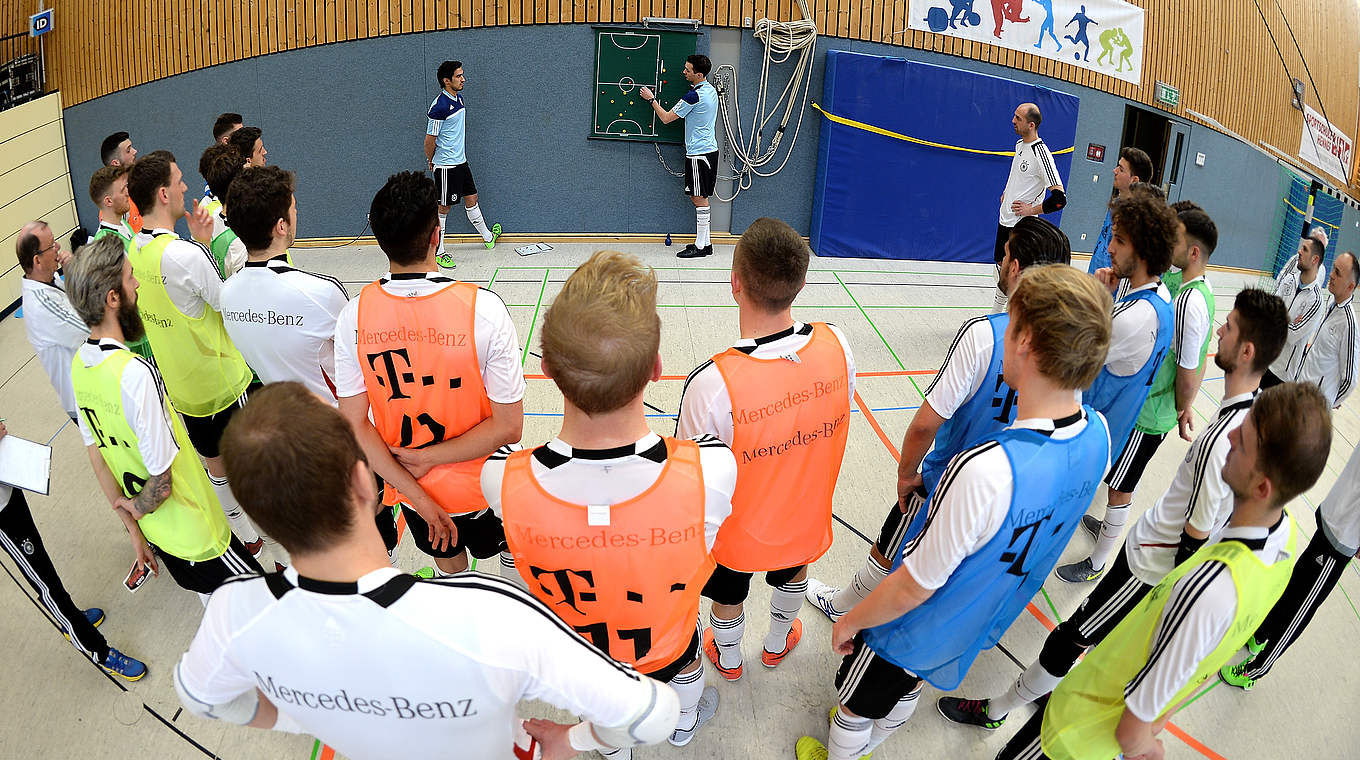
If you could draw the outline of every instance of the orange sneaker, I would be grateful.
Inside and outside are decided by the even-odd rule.
[[[761,660],[766,668],[776,668],[793,650],[801,640],[802,630],[802,624],[800,619],[795,618],[786,639],[786,645],[783,651],[779,653],[773,653],[767,650],[762,651]]]
[[[729,681],[737,681],[742,675],[744,667],[740,664],[734,668],[726,668],[721,664],[717,645],[711,628],[705,628],[702,641],[704,653],[713,664],[723,678]]]

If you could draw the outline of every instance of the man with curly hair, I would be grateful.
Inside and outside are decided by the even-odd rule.
[[[1103,573],[1105,561],[1119,540],[1132,502],[1133,484],[1142,468],[1133,466],[1142,436],[1134,427],[1173,338],[1172,295],[1160,277],[1169,267],[1182,232],[1178,217],[1161,199],[1145,191],[1136,189],[1112,202],[1111,268],[1098,269],[1094,276],[1116,294],[1112,312],[1113,334],[1104,367],[1085,395],[1086,402],[1103,413],[1108,420],[1112,445],[1123,450],[1104,479],[1108,489],[1107,510],[1095,540],[1092,558],[1059,569],[1059,578],[1068,582],[1090,581]]]

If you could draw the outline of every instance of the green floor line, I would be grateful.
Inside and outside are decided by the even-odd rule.
[[[315,760],[318,756],[320,750],[321,744],[319,740],[314,740],[314,744],[311,753],[310,760]]]
[[[1184,710],[1191,704],[1203,697],[1218,686],[1222,684],[1221,680],[1217,678],[1213,678],[1211,684],[1198,693],[1177,708],[1177,712]]]
[[[1341,590],[1348,603],[1355,614],[1358,620],[1360,620],[1360,609],[1358,609],[1346,590],[1339,583],[1337,587]]]
[[[917,383],[914,377],[909,374],[907,377],[909,381],[913,386],[923,403],[924,403],[926,397],[924,393]]]
[[[1059,613],[1055,605],[1045,588],[1041,586],[1041,592],[1045,599],[1056,620],[1060,625],[1063,621],[1063,618]]]
[[[549,276],[548,268],[544,268],[544,274],[538,298],[526,337],[522,354],[522,366],[526,365],[531,346],[532,336],[535,328],[537,317],[540,311]]]
[[[907,369],[890,344],[869,315],[859,303],[849,288],[841,279],[839,275],[833,272],[834,275],[854,304],[865,318],[888,350],[898,365],[900,369],[905,370]]]
[[[980,305],[914,305],[898,304],[896,305],[871,305],[863,306],[860,308],[873,309],[899,309],[916,310],[939,309],[968,309],[976,311],[986,308]]]
[[[492,290],[495,281],[501,270],[501,267],[497,267],[495,270],[486,287],[488,290]]]

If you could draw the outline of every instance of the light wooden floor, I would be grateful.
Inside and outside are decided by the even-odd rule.
[[[80,657],[34,606],[30,589],[0,578],[0,639],[6,642],[5,687],[0,693],[0,757],[284,758],[302,760],[327,754],[312,739],[213,724],[180,714],[169,671],[190,640],[202,611],[197,598],[165,578],[151,580],[134,597],[120,587],[131,558],[127,540],[99,494],[77,431],[67,420],[15,317],[0,320],[0,412],[11,433],[54,445],[52,496],[29,496],[33,512],[66,585],[79,605],[104,607],[109,617],[101,629],[112,645],[147,661],[150,674],[125,692]],[[835,542],[813,574],[832,583],[845,582],[862,561],[894,492],[896,446],[960,323],[991,305],[991,266],[817,258],[795,312],[800,319],[833,321],[847,332],[857,359],[860,397],[837,493]],[[1350,719],[1360,684],[1360,659],[1352,655],[1360,629],[1360,571],[1352,567],[1296,646],[1279,662],[1271,676],[1249,694],[1217,685],[1174,721],[1181,733],[1164,736],[1168,758],[1340,758],[1360,755],[1360,725]],[[793,743],[804,733],[825,737],[827,711],[836,699],[832,679],[839,660],[829,649],[829,622],[809,605],[802,610],[806,636],[797,651],[775,672],[756,664],[767,620],[768,588],[757,581],[748,607],[747,676],[731,685],[709,672],[723,699],[717,716],[687,748],[656,747],[636,750],[636,758],[791,759]],[[655,430],[671,434],[685,373],[738,337],[728,281],[731,247],[696,262],[676,260],[674,247],[623,245],[659,268],[665,379],[647,390]],[[505,244],[492,253],[471,245],[455,247],[458,277],[490,286],[509,303],[522,342],[528,344],[525,444],[541,443],[557,431],[562,404],[554,386],[539,374],[537,326],[564,278],[598,246],[562,243],[552,252],[521,259]],[[1041,615],[1022,614],[997,648],[980,656],[959,693],[979,697],[1000,692],[1036,656],[1051,621],[1070,612],[1089,588],[1050,582],[1034,603]],[[875,758],[991,758],[1026,716],[1023,712],[995,734],[953,726],[938,715],[930,691],[912,721],[875,753]],[[385,270],[385,260],[375,246],[297,251],[299,265],[341,277],[352,293]],[[1311,536],[1313,507],[1322,499],[1360,436],[1360,402],[1353,400],[1336,414],[1334,448],[1322,481],[1294,506],[1302,526]],[[1171,436],[1150,465],[1134,504],[1139,513],[1158,497],[1189,445]],[[1255,277],[1211,271],[1221,323],[1238,288],[1258,282]],[[1210,366],[1195,408],[1202,424],[1214,413],[1222,391],[1221,372]],[[405,541],[398,560],[408,570],[428,563]],[[1066,559],[1084,557],[1090,545],[1078,536]],[[552,715],[553,711],[531,704],[525,714]]]

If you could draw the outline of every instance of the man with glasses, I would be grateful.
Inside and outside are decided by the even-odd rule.
[[[68,417],[76,419],[76,405],[71,383],[71,364],[76,350],[88,337],[89,331],[69,302],[58,270],[72,258],[61,246],[48,224],[42,221],[32,221],[22,227],[16,242],[16,253],[24,276],[21,281],[23,320],[27,337],[46,372]]]

